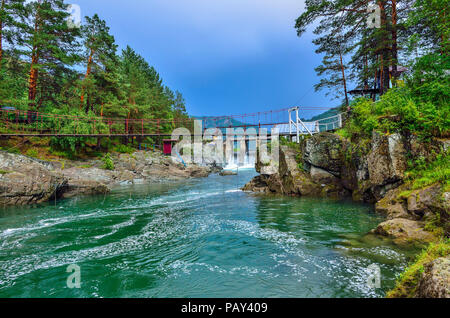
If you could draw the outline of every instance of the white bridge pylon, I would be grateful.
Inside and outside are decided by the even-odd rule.
[[[280,135],[287,134],[292,137],[296,135],[296,140],[299,144],[300,140],[300,135],[308,134],[312,136],[314,134],[324,131],[334,130],[342,127],[343,123],[342,118],[342,113],[336,115],[331,117],[325,118],[315,121],[309,122],[305,122],[301,120],[299,115],[300,107],[293,107],[288,110],[289,118],[289,125],[283,124],[273,126],[280,129]]]
[[[301,124],[306,131],[312,136],[313,134],[310,129],[306,126],[300,118],[299,115],[299,107],[295,107],[288,110],[289,114],[289,134],[292,135],[292,127],[294,126],[296,130],[297,142],[299,142],[299,138],[300,136],[301,130],[299,125]],[[292,119],[292,113],[295,112],[295,123]]]

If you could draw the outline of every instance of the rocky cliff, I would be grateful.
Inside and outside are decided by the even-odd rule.
[[[336,134],[328,133],[321,133],[305,139],[297,146],[280,146],[279,169],[264,169],[261,161],[256,164],[259,175],[246,185],[242,190],[255,192],[302,196],[343,197],[351,197],[355,200],[375,203],[376,211],[385,215],[387,219],[372,230],[371,234],[389,237],[395,243],[400,245],[411,244],[424,244],[432,242],[441,242],[450,236],[450,194],[448,187],[439,182],[417,189],[412,188],[410,183],[406,182],[407,159],[432,157],[439,153],[448,154],[449,140],[433,140],[424,144],[413,136],[406,137],[399,134],[382,135],[374,132],[371,139],[353,143]],[[447,243],[442,243],[444,247],[440,249],[441,253],[429,258],[427,262],[420,265],[423,270],[414,270],[414,282],[400,282],[390,296],[397,297],[449,297],[450,276],[449,267],[450,262]]]
[[[408,185],[404,184],[408,157],[415,157],[447,151],[449,140],[439,140],[423,145],[414,137],[405,138],[399,134],[383,135],[375,132],[370,140],[364,140],[356,144],[348,141],[337,134],[321,133],[305,139],[296,147],[280,146],[279,169],[268,173],[261,168],[261,162],[257,163],[257,170],[260,174],[242,189],[248,191],[289,195],[335,197],[353,197],[354,200],[375,203],[377,211],[386,215],[387,221],[381,224],[372,233],[391,237],[398,244],[414,241],[430,242],[434,240],[434,234],[424,230],[428,222],[438,217],[448,235],[449,203],[450,193],[440,184],[435,184],[419,190],[409,190]]]
[[[83,194],[103,194],[109,192],[111,187],[116,185],[174,180],[195,177],[207,177],[211,172],[210,168],[191,165],[185,168],[182,164],[173,163],[170,157],[163,156],[157,153],[140,151],[130,155],[124,154],[113,156],[114,170],[104,170],[102,160],[48,162],[20,155],[0,151],[0,205],[4,206],[11,205],[21,205],[41,203],[55,198],[68,197]]]

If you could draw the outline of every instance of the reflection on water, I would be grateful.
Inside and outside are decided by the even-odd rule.
[[[116,189],[111,195],[77,198],[31,208],[11,208],[0,211],[0,297],[380,297],[393,285],[395,276],[402,270],[409,258],[406,252],[372,239],[365,234],[380,221],[371,206],[349,202],[304,198],[270,197],[245,193],[239,190],[255,174],[254,170],[240,170],[238,176],[222,177],[215,175],[205,179],[194,179],[176,183],[133,186]],[[69,264],[78,264],[81,269],[81,289],[66,288],[66,269]],[[374,290],[367,286],[368,266],[374,262],[382,268],[382,289]]]

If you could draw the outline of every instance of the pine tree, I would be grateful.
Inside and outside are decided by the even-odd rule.
[[[0,0],[0,71],[2,67],[5,47],[4,42],[13,46],[14,47],[18,40],[19,32],[16,30],[19,25],[19,19],[25,15],[24,0]]]
[[[77,39],[79,32],[79,28],[70,28],[67,22],[69,15],[67,11],[68,5],[62,0],[37,0],[27,4],[26,8],[28,13],[23,29],[24,39],[24,44],[27,49],[23,51],[23,55],[29,62],[28,96],[29,106],[32,108],[39,108],[48,97],[54,93],[50,90],[55,88],[59,89],[61,85],[60,80],[65,72],[70,72],[69,67],[73,66],[80,58],[78,54],[79,46]]]
[[[320,24],[315,28],[314,33],[320,36],[315,42],[320,45],[319,51],[328,54],[323,65],[317,69],[324,71],[338,65],[344,70],[343,63],[340,63],[341,56],[337,59],[331,59],[331,51],[337,56],[340,52],[351,55],[351,72],[348,77],[359,80],[358,86],[368,89],[373,78],[373,85],[383,94],[388,90],[391,77],[395,79],[398,75],[397,68],[398,62],[399,40],[403,33],[403,25],[407,15],[411,11],[410,4],[411,0],[402,0],[400,10],[398,0],[377,0],[376,5],[380,11],[380,28],[369,29],[366,22],[371,13],[367,9],[370,2],[366,1],[340,0],[306,0],[306,11],[296,20],[296,27],[299,37],[305,32],[307,27],[318,19]],[[339,81],[332,81],[325,84],[334,86],[330,84],[340,85]],[[342,50],[336,49],[336,42],[341,46]]]
[[[0,0],[0,102],[6,102],[15,105],[19,103],[18,99],[22,96],[24,85],[25,76],[23,63],[20,61],[17,50],[20,45],[21,35],[19,31],[21,18],[26,15],[24,4],[24,0]]]
[[[110,30],[105,21],[101,20],[96,13],[92,18],[88,17],[85,18],[86,21],[82,28],[83,43],[86,51],[85,55],[86,69],[82,86],[81,101],[81,105],[84,106],[84,101],[86,86],[90,86],[90,91],[93,92],[97,91],[96,82],[97,84],[107,81],[106,75],[108,67],[112,66],[113,62],[117,62],[116,52],[117,48],[114,37],[110,34]],[[85,110],[87,114],[89,109],[93,110],[92,99],[93,96],[88,95],[88,99]],[[93,71],[94,76],[90,76]]]

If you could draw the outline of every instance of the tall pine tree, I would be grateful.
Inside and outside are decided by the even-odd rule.
[[[69,15],[67,11],[68,5],[62,0],[37,0],[27,4],[26,8],[28,13],[23,27],[24,45],[26,49],[22,51],[23,56],[29,63],[28,92],[28,98],[30,109],[37,109],[41,107],[44,101],[52,99],[55,93],[58,93],[62,85],[61,80],[65,73],[72,71],[68,68],[72,66],[81,59],[78,54],[79,45],[76,40],[80,33],[78,28],[71,28],[67,22]]]
[[[90,86],[90,92],[87,100],[85,109],[87,114],[89,109],[93,110],[92,100],[95,96],[89,96],[98,91],[99,85],[107,81],[107,69],[117,62],[116,52],[117,48],[114,37],[109,33],[110,31],[104,20],[101,20],[97,14],[92,17],[85,17],[85,23],[82,28],[83,43],[85,48],[85,54],[84,58],[86,65],[86,70],[82,84],[81,101],[81,105],[83,106],[87,86]]]

